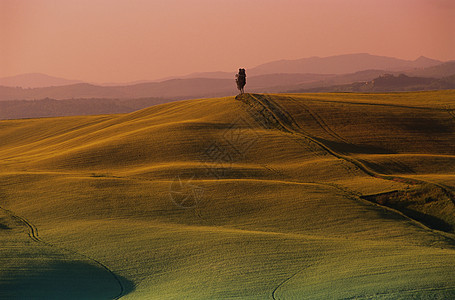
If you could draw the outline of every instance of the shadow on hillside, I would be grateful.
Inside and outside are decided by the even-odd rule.
[[[385,175],[400,174],[414,174],[416,173],[414,169],[403,163],[398,161],[387,161],[383,162],[380,164],[372,162],[367,160],[359,159],[359,161],[369,168],[374,171]]]
[[[0,222],[0,230],[7,230],[11,229],[9,226]]]
[[[106,270],[95,265],[80,261],[59,261],[46,264],[46,259],[44,258],[31,264],[10,267],[8,271],[8,278],[3,279],[0,275],[0,299],[65,299],[69,300],[90,299],[113,299],[119,296],[131,293],[134,289],[134,283],[125,278],[117,275],[117,279]],[[120,286],[118,281],[121,281],[123,287]]]
[[[348,143],[334,141],[321,138],[317,137],[319,138],[315,139],[337,152],[344,154],[396,154],[396,152],[383,148],[374,146],[364,145],[359,145]]]
[[[12,226],[14,226],[11,221],[12,221],[11,218],[5,216],[8,216],[4,214],[2,210],[0,210],[0,230],[9,230],[13,229]],[[0,196],[0,201],[1,199],[1,194]]]
[[[409,132],[427,135],[444,134],[449,134],[453,132],[454,128],[451,122],[444,122],[444,120],[440,120],[435,117],[430,116],[426,118],[422,117],[418,117],[412,116],[412,117],[401,119],[397,125],[407,132]],[[397,120],[390,119],[390,122],[396,121]]]
[[[439,218],[408,208],[402,208],[401,211],[408,216],[414,219],[419,221],[424,224],[430,228],[442,231],[449,232],[453,231],[454,227],[450,224]]]
[[[408,217],[421,223],[432,229],[448,232],[453,232],[455,227],[451,219],[447,219],[447,215],[442,214],[444,206],[451,201],[450,200],[441,189],[435,186],[427,185],[426,186],[418,187],[412,189],[402,190],[370,195],[361,196],[361,198],[381,205],[395,209],[399,211]],[[434,207],[438,207],[438,209],[434,209]]]

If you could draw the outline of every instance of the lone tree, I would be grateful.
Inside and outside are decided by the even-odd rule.
[[[236,76],[236,81],[237,87],[242,95],[244,92],[244,87],[246,84],[246,76],[245,69],[239,69],[238,75],[237,73]]]

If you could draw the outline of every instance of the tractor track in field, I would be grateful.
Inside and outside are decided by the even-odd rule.
[[[61,251],[70,253],[73,255],[82,257],[85,259],[94,263],[109,273],[117,283],[119,286],[120,291],[118,295],[111,299],[115,300],[119,299],[125,295],[125,289],[121,281],[117,275],[105,265],[99,261],[86,255],[76,252],[76,251],[61,247],[45,241],[40,238],[39,236],[37,227],[31,222],[25,218],[18,215],[12,211],[8,209],[4,208],[0,206],[0,210],[4,211],[8,215],[12,218],[21,222],[28,230],[28,234],[31,240],[35,242],[40,243],[53,248]]]
[[[276,293],[281,286],[282,286],[291,280],[300,273],[309,267],[311,267],[311,265],[305,267],[300,269],[292,275],[284,280],[276,287],[275,288],[272,292],[272,298],[273,300],[277,300],[280,298],[277,298]]]
[[[338,140],[343,143],[350,144],[352,143],[342,137],[337,133],[328,125],[327,124],[322,117],[313,110],[307,105],[299,101],[292,97],[287,96],[286,99],[291,101],[296,104],[307,112],[316,123],[316,124],[324,130],[328,135],[332,137],[336,140]],[[352,174],[355,175],[354,171],[350,168],[345,165],[341,165],[347,172]],[[304,132],[304,130],[302,130],[300,126],[299,125],[299,130],[303,131]],[[305,132],[306,135],[310,135],[309,134]]]
[[[333,130],[327,124],[322,117],[321,117],[307,105],[299,101],[292,97],[285,97],[289,100],[290,100],[295,103],[306,111],[321,128],[328,134],[334,138],[349,144],[350,142],[345,139],[338,134]]]

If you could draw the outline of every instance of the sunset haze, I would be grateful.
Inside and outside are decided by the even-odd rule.
[[[52,0],[34,1],[5,0],[0,2],[0,77],[36,72],[77,80],[100,83],[156,79],[195,72],[214,71],[235,71],[240,66],[251,68],[266,62],[283,59],[297,59],[315,56],[327,56],[352,53],[367,53],[413,60],[423,56],[444,61],[455,59],[455,5],[453,1],[437,0],[360,1],[314,0],[306,1],[288,0],[278,1],[262,0],[238,1],[181,0],[125,1]]]

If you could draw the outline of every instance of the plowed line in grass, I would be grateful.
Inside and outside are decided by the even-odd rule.
[[[292,275],[280,283],[272,292],[272,299],[274,300],[278,300],[277,296],[276,298],[276,293],[278,289],[295,277],[297,275],[306,269],[311,266],[311,265],[309,266],[305,266],[307,267],[302,268]]]
[[[342,141],[346,143],[350,143],[342,137],[333,130],[326,123],[322,117],[321,117],[307,105],[304,104],[294,98],[290,97],[286,97],[301,107],[308,112],[308,113],[321,128],[327,133],[331,136]]]

